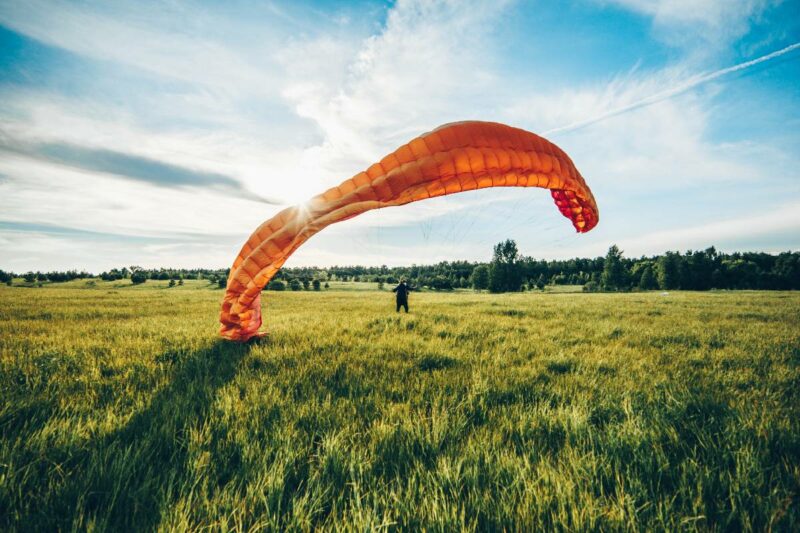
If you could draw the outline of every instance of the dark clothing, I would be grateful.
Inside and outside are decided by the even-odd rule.
[[[400,312],[399,311],[402,306],[408,314],[408,293],[414,289],[408,285],[404,282],[400,282],[393,290],[396,294],[396,312]]]
[[[398,300],[403,299],[407,299],[408,293],[413,289],[404,282],[400,282],[396,287],[392,289],[396,294]]]

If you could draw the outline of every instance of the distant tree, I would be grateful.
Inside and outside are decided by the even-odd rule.
[[[773,268],[773,272],[776,279],[776,288],[785,289],[800,289],[800,253],[794,253],[786,252],[780,254],[777,259]]]
[[[486,265],[479,265],[474,268],[471,276],[471,280],[472,286],[475,290],[479,291],[487,289],[489,286],[489,267]]]
[[[303,290],[310,290],[310,280],[307,278],[303,278],[302,282]]]
[[[494,253],[489,272],[489,290],[492,292],[518,292],[522,284],[522,270],[518,261],[519,257],[516,242],[509,239],[494,246]]]
[[[546,286],[546,279],[544,275],[545,274],[540,274],[535,283],[535,286],[540,290],[544,290],[545,286]]]
[[[731,288],[737,289],[758,288],[759,279],[763,274],[756,263],[752,261],[741,259],[735,259],[733,260],[726,260],[722,261],[722,265],[725,272],[725,277],[730,281]]]
[[[8,282],[12,281],[13,277],[13,273],[7,272],[0,270],[0,283],[4,283],[8,284]]]
[[[601,277],[601,285],[604,290],[613,291],[618,291],[628,288],[627,279],[627,272],[622,261],[622,251],[616,245],[612,245],[609,249],[604,262],[604,268]]]
[[[595,281],[588,281],[582,288],[583,292],[599,292],[601,288],[600,284]]]
[[[326,281],[324,285],[324,287],[325,289],[329,289],[330,287],[329,283]]]
[[[728,288],[727,285],[727,281],[723,272],[722,268],[716,268],[712,273],[711,282],[713,288],[722,289]]]
[[[170,279],[168,286],[170,287],[174,287],[176,284],[176,283],[175,279]]]
[[[36,281],[36,274],[33,272],[28,271],[30,272],[25,273],[23,277],[25,282],[28,283],[32,283]]]
[[[131,274],[131,280],[132,284],[136,285],[144,283],[147,281],[147,273],[141,270],[137,270]]]
[[[312,282],[312,286],[314,291],[320,291],[321,287],[321,283],[319,279],[314,279]]]
[[[181,277],[178,282],[179,287],[184,285],[184,279]]]
[[[278,291],[284,291],[286,288],[286,284],[284,281],[277,279],[272,279],[267,286],[268,291],[269,290]]]
[[[384,290],[384,281],[381,279],[382,280],[378,281],[378,290]]]
[[[302,290],[302,284],[298,279],[294,278],[289,281],[289,288],[293,291],[298,291]]]
[[[709,290],[712,286],[712,280],[717,254],[714,246],[702,251],[688,252],[683,262],[685,266],[682,276],[682,288],[690,290]]]
[[[652,268],[649,264],[642,271],[641,277],[639,282],[638,287],[643,290],[652,290],[658,288],[658,284]]]
[[[438,275],[431,279],[428,285],[432,288],[436,290],[452,290],[453,288],[452,283],[450,279],[442,275]]]
[[[227,278],[225,277],[219,277],[217,281],[218,287],[221,288],[226,288],[227,284]]]
[[[657,268],[658,272],[657,276],[659,288],[663,290],[674,290],[680,288],[680,270],[681,258],[679,254],[672,252],[668,252],[663,256],[659,257],[657,264]]]

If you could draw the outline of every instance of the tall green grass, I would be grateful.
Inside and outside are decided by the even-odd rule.
[[[800,524],[800,295],[792,293],[482,294],[412,294],[410,314],[395,314],[391,292],[266,293],[265,319],[272,335],[260,342],[242,346],[218,340],[216,319],[221,292],[191,281],[172,290],[149,283],[142,287],[99,283],[90,288],[0,288],[0,530],[308,530],[423,529],[434,530],[796,530]]]

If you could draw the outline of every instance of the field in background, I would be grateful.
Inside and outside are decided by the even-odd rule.
[[[265,314],[271,337],[247,346],[221,342],[216,335],[220,291],[195,280],[171,289],[154,281],[133,288],[128,282],[96,282],[92,288],[85,280],[41,288],[0,287],[0,529],[198,529],[209,526],[239,530],[402,528],[413,529],[644,529],[797,530],[800,518],[800,294],[775,292],[587,294],[531,293],[496,295],[467,293],[412,293],[410,315],[395,315],[392,294],[368,290],[265,293]]]

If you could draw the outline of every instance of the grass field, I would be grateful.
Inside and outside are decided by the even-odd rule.
[[[217,312],[222,293],[199,281],[170,289],[153,281],[140,286],[79,281],[62,288],[0,288],[0,530],[308,530],[321,527],[339,530],[391,529],[430,530],[798,530],[800,516],[800,294],[775,292],[586,294],[412,294],[410,315],[395,315],[391,293],[361,290],[265,294],[265,319],[272,336],[251,346],[231,344],[217,339]]]

